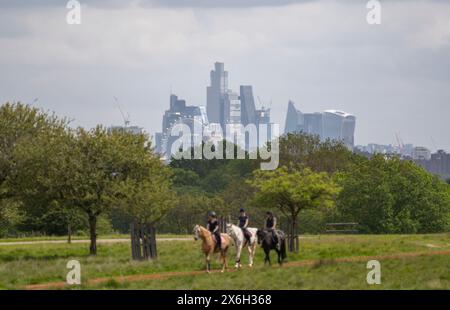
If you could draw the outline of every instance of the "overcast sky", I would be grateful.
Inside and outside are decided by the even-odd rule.
[[[19,101],[30,103],[37,98],[35,105],[74,119],[73,124],[90,127],[98,123],[108,125],[124,123],[113,97],[117,97],[123,109],[130,114],[132,124],[141,126],[151,133],[161,130],[162,115],[169,105],[170,90],[193,105],[205,105],[209,73],[215,61],[222,61],[229,72],[230,86],[237,92],[240,84],[253,85],[255,94],[267,105],[271,102],[272,120],[284,127],[288,100],[292,99],[303,113],[338,108],[357,116],[356,143],[395,143],[395,134],[399,133],[404,142],[450,150],[450,1],[382,0],[382,25],[368,25],[366,21],[366,0],[302,0],[144,0],[82,1],[82,25],[67,25],[66,20],[66,0],[0,0],[0,102]]]

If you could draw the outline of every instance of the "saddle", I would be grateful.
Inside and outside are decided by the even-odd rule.
[[[215,250],[218,250],[219,249],[218,246],[217,238],[214,234],[213,237],[215,241]],[[224,237],[223,238],[222,233],[220,236],[221,240],[221,244],[224,244],[225,240],[226,241]]]
[[[245,241],[250,241],[251,237],[251,233],[246,229],[244,231],[243,229],[244,238],[247,240]]]

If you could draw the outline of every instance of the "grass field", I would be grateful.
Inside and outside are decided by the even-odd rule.
[[[223,274],[215,273],[208,275],[203,273],[204,259],[200,249],[200,243],[192,240],[160,242],[158,245],[159,259],[149,262],[135,262],[130,259],[129,243],[98,244],[98,257],[88,257],[88,244],[44,244],[0,246],[0,289],[21,289],[28,285],[64,281],[68,271],[65,267],[68,260],[75,259],[80,260],[83,285],[70,288],[87,289],[450,289],[450,254],[380,258],[382,277],[382,285],[369,286],[366,282],[367,271],[366,266],[367,258],[403,253],[431,254],[450,250],[450,234],[436,234],[434,235],[377,235],[311,236],[300,240],[300,251],[297,255],[288,253],[288,264],[282,267],[272,266],[263,266],[262,250],[258,247],[255,267]],[[163,275],[170,271],[172,276],[150,279],[137,275]],[[136,280],[121,281],[120,276],[136,275]],[[230,266],[233,265],[235,250],[233,247],[229,257]],[[107,279],[101,283],[95,282],[97,278]],[[219,268],[219,263],[215,261],[212,268]],[[247,256],[244,251],[243,262],[247,263]],[[354,262],[341,258],[355,258]],[[195,274],[188,274],[194,270]]]
[[[0,238],[0,243],[17,242],[43,241],[67,241],[67,236],[41,236],[39,237],[28,237],[6,238]],[[107,235],[102,235],[100,240],[105,239],[124,239],[124,238],[128,239],[131,237],[127,234],[109,234]],[[183,235],[163,234],[159,234],[156,238],[187,237],[192,237],[189,235]],[[88,240],[90,236],[84,235],[85,236],[78,235],[80,236],[73,236],[71,240]]]

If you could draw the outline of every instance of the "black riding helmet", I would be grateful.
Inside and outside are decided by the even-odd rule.
[[[217,216],[215,212],[214,211],[210,211],[208,214],[208,216],[216,218]]]

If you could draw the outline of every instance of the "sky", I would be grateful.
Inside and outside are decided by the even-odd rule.
[[[257,102],[271,108],[272,118],[283,131],[288,100],[293,100],[302,112],[312,112],[334,109],[343,110],[357,117],[355,144],[396,144],[396,133],[406,143],[450,151],[450,0],[381,0],[381,25],[368,25],[366,0],[115,0],[109,1],[81,0],[81,25],[70,25],[66,22],[67,0],[0,0],[0,103],[22,101],[69,118],[74,126],[121,125],[123,120],[114,96],[134,125],[143,127],[151,134],[161,130],[162,115],[169,106],[169,96],[171,92],[186,100],[189,105],[206,105],[206,87],[209,83],[209,73],[216,61],[224,62],[232,89],[239,92],[239,85],[252,85]]]

